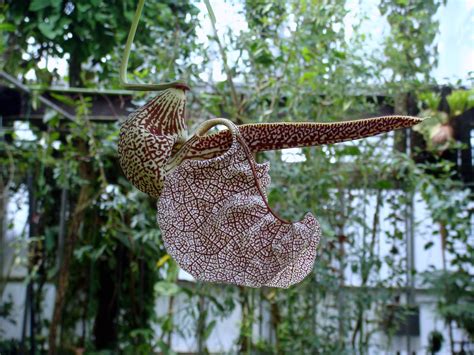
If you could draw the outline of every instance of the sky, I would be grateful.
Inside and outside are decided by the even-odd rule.
[[[438,66],[433,72],[435,78],[440,82],[452,82],[454,78],[462,78],[469,72],[474,72],[474,0],[448,0],[447,5],[442,7],[438,13],[437,18],[440,22],[440,34],[438,35],[439,51],[439,61]],[[447,77],[452,80],[446,80]]]

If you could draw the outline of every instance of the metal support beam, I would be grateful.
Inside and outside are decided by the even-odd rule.
[[[65,117],[71,120],[75,120],[75,116],[66,111],[62,108],[50,100],[39,94],[38,98],[40,102],[41,102],[50,108],[54,110]],[[4,71],[0,71],[0,77],[1,77],[9,82],[22,91],[28,94],[31,94],[32,90],[15,78]]]

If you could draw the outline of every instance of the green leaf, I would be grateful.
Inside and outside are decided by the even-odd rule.
[[[6,31],[13,32],[15,30],[15,26],[13,24],[7,23],[0,23],[0,31]]]
[[[45,234],[45,246],[47,251],[52,251],[56,245],[56,234],[54,233],[52,233],[51,229],[48,229]]]
[[[89,254],[94,250],[93,246],[89,245],[87,245],[77,249],[74,251],[74,255],[76,259],[81,260],[85,255]]]
[[[473,91],[461,90],[455,90],[446,98],[448,102],[451,112],[451,116],[457,116],[461,115],[464,111],[468,110],[473,107],[474,103],[474,96]]]
[[[78,9],[79,12],[84,13],[88,12],[91,8],[91,5],[90,4],[82,3],[77,3]]]
[[[94,251],[90,253],[91,259],[96,260],[97,260],[101,257],[105,250],[107,246],[107,245],[103,244],[99,249],[95,250]]]
[[[55,93],[51,93],[51,96],[55,99],[64,104],[69,106],[74,107],[76,106],[76,101],[75,101],[68,96]]]
[[[359,147],[358,147],[354,145],[349,145],[351,146],[344,146],[344,148],[339,152],[343,155],[355,156],[360,154],[361,153]]]
[[[54,40],[56,36],[56,34],[55,27],[53,23],[47,23],[43,22],[38,25],[38,28],[43,35],[49,39]]]
[[[49,6],[51,5],[51,0],[33,0],[30,5],[29,8],[30,11],[32,11],[36,12],[48,7]]]
[[[166,254],[160,258],[156,264],[156,267],[159,268],[163,266],[170,258],[170,255],[168,254]]]
[[[306,72],[300,77],[299,82],[301,84],[305,83],[306,82],[315,80],[316,76],[317,78],[317,74],[318,73],[310,71],[312,72]]]
[[[420,101],[424,103],[430,111],[437,111],[438,108],[441,100],[441,96],[439,94],[432,92],[423,92],[418,95]]]
[[[56,131],[55,131],[51,133],[50,136],[50,140],[53,141],[60,139],[60,133]]]
[[[303,47],[301,53],[305,61],[308,62],[312,60],[314,55],[313,56],[313,52],[306,47]]]
[[[427,250],[431,248],[434,244],[431,240],[430,242],[429,242],[424,245],[424,249]]]
[[[352,100],[346,100],[348,101],[344,101],[343,106],[343,111],[347,111],[351,106],[352,104]]]
[[[376,182],[376,187],[379,189],[388,189],[392,188],[393,185],[391,181],[387,180],[381,180]]]
[[[342,51],[335,51],[334,53],[336,58],[342,59],[346,59],[346,53]]]
[[[270,52],[266,50],[261,50],[263,51],[259,51],[258,55],[255,58],[255,62],[261,64],[265,66],[268,66],[272,64],[273,62],[273,58]]]
[[[216,325],[216,320],[212,320],[206,327],[206,328],[203,333],[203,337],[204,339],[208,339],[209,337]]]
[[[161,296],[171,296],[176,295],[179,291],[180,293],[180,287],[173,282],[165,281],[160,281],[155,284],[154,289],[157,294]]]

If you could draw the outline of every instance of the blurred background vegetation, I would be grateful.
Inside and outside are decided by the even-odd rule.
[[[121,91],[117,80],[120,58],[136,4],[136,0],[0,0],[0,100],[1,106],[0,171],[0,352],[61,353],[172,353],[184,339],[189,352],[296,353],[330,354],[390,352],[397,337],[406,336],[405,351],[422,349],[410,340],[410,318],[418,313],[422,297],[430,297],[443,327],[432,326],[422,351],[436,354],[441,348],[454,353],[474,342],[472,195],[469,186],[473,182],[471,140],[463,138],[473,124],[474,91],[458,82],[441,88],[430,75],[438,62],[436,36],[440,27],[434,16],[443,0],[380,0],[377,10],[387,19],[389,31],[378,51],[365,46],[368,35],[361,24],[368,18],[353,21],[350,37],[343,23],[349,12],[346,0],[238,1],[246,25],[239,32],[220,27],[199,39],[199,28],[210,20],[196,1],[147,1],[129,66],[134,79],[146,82],[186,80],[192,89],[188,94],[188,127],[212,117],[228,117],[238,123],[285,121],[313,121],[328,122],[392,113],[432,117],[419,127],[352,143],[257,155],[259,160],[271,160],[272,187],[269,194],[270,203],[284,218],[296,220],[306,211],[312,211],[322,223],[323,236],[313,274],[300,284],[289,289],[254,289],[199,283],[182,277],[174,261],[166,254],[155,219],[155,201],[132,187],[118,167],[116,148],[119,126],[126,111],[145,103],[153,94]],[[236,326],[225,335],[231,344],[220,348],[212,343],[226,318]],[[441,256],[422,271],[416,268],[415,255],[422,252]],[[11,284],[23,285],[20,309]],[[11,340],[5,327],[17,327],[19,336]],[[429,235],[421,236],[419,224],[428,221]],[[106,111],[97,114],[97,100],[105,101]],[[43,99],[71,113],[69,118]]]

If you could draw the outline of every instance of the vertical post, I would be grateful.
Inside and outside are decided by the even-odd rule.
[[[311,309],[311,328],[312,334],[315,338],[316,337],[317,331],[316,327],[317,309],[317,301],[316,290],[314,286],[314,290],[311,293],[311,303],[310,301]],[[314,272],[314,283],[312,284],[317,285],[318,283],[317,276],[318,276],[317,272]]]
[[[263,316],[264,318],[263,309],[263,293],[262,289],[259,289],[259,302],[258,306],[259,308],[258,312],[259,316],[258,321],[259,321],[258,325],[258,329],[259,339],[262,340],[264,339],[263,330]]]
[[[344,270],[344,260],[343,262],[345,251],[343,237],[342,231],[339,235],[339,257],[340,257],[338,274],[339,284],[339,289],[337,295],[338,321],[338,342],[341,347],[340,349],[344,348],[346,330],[345,329],[345,300],[344,289],[345,285]]]
[[[0,175],[0,279],[3,283],[4,270],[5,266],[5,247],[6,249],[5,240],[6,228],[7,224],[6,219],[7,208],[8,186],[8,179],[5,183],[3,179]],[[3,144],[5,142],[3,130],[3,118],[0,114],[0,144]],[[0,296],[1,298],[3,288],[0,283]]]
[[[22,331],[20,347],[22,355],[27,353],[26,346],[27,327],[28,317],[28,311],[30,307],[30,293],[29,295],[30,288],[28,287],[26,288],[25,297],[24,308],[23,312]]]
[[[245,287],[239,286],[239,294],[241,309],[241,321],[239,338],[238,343],[239,349],[239,353],[246,354],[250,353],[250,349],[251,347],[250,343],[251,337],[251,333],[248,328],[251,323],[250,318],[250,302],[249,291]]]
[[[338,339],[340,350],[344,348],[346,333],[345,314],[346,310],[345,303],[345,277],[344,273],[345,269],[345,248],[344,243],[345,241],[344,228],[346,212],[345,191],[343,188],[339,188],[340,215],[340,219],[338,222],[338,235],[339,269],[338,271],[339,287],[337,294],[338,323]]]
[[[409,307],[415,304],[414,290],[415,284],[414,274],[415,270],[415,258],[414,251],[415,253],[414,238],[414,192],[412,187],[408,185],[406,193],[405,223],[406,247],[406,278],[407,276],[406,285],[406,303]],[[405,134],[406,140],[406,154],[411,157],[411,139],[412,131],[407,129]],[[408,327],[407,328],[407,340],[407,353],[411,354],[412,349],[411,338]]]
[[[204,338],[205,326],[206,328],[207,307],[205,297],[203,294],[199,294],[197,306],[198,310],[197,329],[197,348],[199,354],[207,353],[206,339]],[[202,285],[199,286],[202,287]]]
[[[407,275],[406,303],[408,307],[412,306],[415,302],[415,298],[413,293],[414,287],[414,275],[413,275],[415,268],[414,243],[413,232],[414,228],[413,213],[414,213],[413,204],[414,197],[412,192],[408,190],[407,195],[407,203],[405,211],[406,213],[405,217],[406,231],[406,243],[407,265]],[[407,328],[407,353],[411,355],[411,336],[408,331],[408,326]]]
[[[26,292],[27,303],[30,307],[25,307],[25,313],[24,322],[28,321],[26,315],[29,308],[30,316],[30,354],[34,355],[36,350],[35,337],[36,323],[35,306],[34,277],[30,274],[32,271],[32,264],[34,263],[35,255],[34,242],[33,245],[28,245],[28,274],[29,280]],[[27,180],[28,191],[29,213],[28,219],[29,229],[29,238],[30,240],[36,236],[37,217],[36,214],[36,199],[35,195],[32,169],[29,169]],[[24,323],[24,329],[27,327]]]

